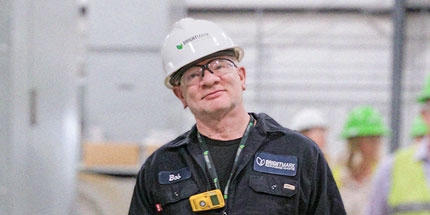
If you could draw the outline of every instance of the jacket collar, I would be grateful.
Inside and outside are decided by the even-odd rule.
[[[272,118],[266,114],[264,113],[254,114],[256,113],[249,113],[252,114],[257,121],[256,128],[256,129],[262,132],[267,135],[268,134],[275,134],[277,133],[282,134],[286,134],[286,128],[285,128],[282,126]]]
[[[248,114],[252,114],[253,116],[257,121],[255,128],[261,133],[265,135],[280,134],[286,134],[286,129],[283,127],[271,117],[264,113],[258,113],[260,114],[252,113],[252,112]],[[197,129],[195,124],[190,130],[186,132],[167,144],[166,145],[167,148],[172,148],[179,147],[183,145],[188,144],[195,141],[197,133]]]

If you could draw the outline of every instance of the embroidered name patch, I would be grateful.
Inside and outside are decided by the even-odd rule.
[[[187,167],[174,171],[160,171],[158,174],[158,179],[160,184],[171,184],[176,183],[183,180],[187,179],[191,177],[191,172],[189,168]]]
[[[274,174],[279,175],[294,176],[296,175],[297,165],[297,159],[295,156],[291,156],[277,155],[264,152],[260,152],[255,155],[255,158],[253,168],[255,171]]]

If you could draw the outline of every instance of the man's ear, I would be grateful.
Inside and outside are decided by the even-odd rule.
[[[176,97],[182,102],[183,106],[183,107],[185,110],[188,106],[184,97],[182,93],[183,92],[180,86],[175,86],[173,89],[173,91]]]
[[[246,78],[246,71],[244,67],[242,66],[238,68],[239,71],[238,72],[240,79],[242,83],[241,85],[242,87],[243,92],[245,89],[246,91],[246,86],[245,82]]]

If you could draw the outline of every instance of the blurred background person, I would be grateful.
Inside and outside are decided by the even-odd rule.
[[[417,101],[420,105],[420,113],[427,125],[430,125],[430,75],[427,75],[427,77],[425,81],[424,86],[421,91],[420,95],[418,96]]]
[[[388,130],[384,124],[382,116],[372,107],[368,106],[360,106],[353,109],[349,114],[342,133],[342,137],[346,139],[347,145],[347,156],[343,167],[339,170],[340,172],[334,173],[345,205],[348,214],[353,215],[360,215],[365,213],[367,199],[371,177],[379,160],[382,141],[382,137],[387,134]]]
[[[295,114],[291,124],[291,129],[295,130],[308,137],[314,141],[324,153],[327,159],[326,150],[326,140],[327,126],[328,128],[327,122],[321,111],[315,108],[307,108],[302,110]]]
[[[372,215],[376,214],[380,215],[399,214],[430,214],[430,191],[429,187],[430,181],[430,143],[429,138],[427,135],[420,143],[412,145],[408,147],[399,149],[393,155],[386,158],[376,172],[369,198],[369,206],[367,214]]]
[[[417,116],[416,116],[414,120],[411,128],[410,135],[413,141],[413,144],[421,142],[423,139],[428,133],[428,126],[424,120],[423,116],[421,115]]]
[[[428,127],[430,120],[429,102],[430,100],[430,86],[429,77],[427,77],[424,88],[416,101],[421,105],[420,115],[416,117],[412,127],[411,135],[414,137],[413,143],[406,147],[398,149],[395,153],[384,159],[377,171],[373,180],[369,201],[369,205],[367,214],[371,215],[376,214],[380,215],[397,214],[430,214],[430,140],[428,134]]]
[[[341,166],[338,161],[329,154],[327,147],[328,127],[328,123],[323,113],[318,109],[312,107],[310,108],[306,108],[302,110],[295,114],[292,120],[291,125],[291,129],[295,130],[306,136],[314,141],[319,147],[323,151],[324,156],[327,161],[334,176],[336,178],[340,172]]]

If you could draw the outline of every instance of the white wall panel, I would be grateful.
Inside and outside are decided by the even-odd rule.
[[[7,56],[0,56],[0,72],[0,81],[0,141],[0,159],[0,175],[4,176],[0,178],[0,214],[7,214],[6,212],[8,209],[8,200],[7,196],[8,186],[8,173],[9,165],[8,154],[10,139],[9,133],[10,131],[10,127],[9,123],[10,119],[9,116],[10,112],[10,86],[9,88],[10,73],[6,72],[8,69],[8,60]]]
[[[392,1],[386,0],[381,1],[375,0],[348,1],[326,0],[315,0],[309,1],[291,0],[287,1],[279,0],[268,0],[264,1],[254,0],[239,0],[233,1],[223,0],[215,1],[193,0],[187,0],[186,2],[189,7],[196,8],[262,8],[266,7],[273,8],[317,8],[326,7],[330,8],[334,7],[347,8],[386,8],[392,5]]]
[[[178,134],[189,128],[193,122],[189,113],[182,111],[182,106],[178,99],[164,85],[164,77],[159,50],[162,42],[170,29],[172,23],[182,17],[185,13],[183,1],[163,1],[147,0],[143,1],[133,0],[116,2],[112,1],[107,2],[98,0],[89,2],[89,39],[88,44],[89,50],[88,59],[86,63],[85,118],[85,140],[123,141],[140,142],[148,136],[154,133],[160,132],[169,135],[165,132]]]
[[[98,127],[104,134],[104,138],[113,141],[132,141],[137,142],[141,141],[154,130],[173,129],[179,128],[174,121],[176,110],[181,110],[181,103],[174,97],[173,93],[164,86],[164,78],[161,68],[161,60],[158,54],[140,53],[119,54],[115,53],[100,53],[91,55],[88,61],[88,75],[87,98],[86,103],[88,108],[87,112],[88,120],[87,125],[91,128]]]
[[[78,137],[78,118],[76,108],[76,83],[77,57],[80,45],[77,33],[77,1],[35,1],[19,0],[11,2],[10,13],[10,27],[6,30],[10,36],[10,45],[8,50],[9,60],[9,89],[10,103],[9,122],[10,136],[6,151],[10,166],[8,174],[10,178],[8,197],[10,209],[7,214],[15,215],[28,214],[69,214],[72,209],[74,199],[75,177]]]
[[[9,28],[10,6],[9,1],[0,1],[0,177],[0,214],[10,214],[10,204],[8,194],[10,192],[9,183],[10,178],[8,174],[9,168],[10,168],[9,163],[10,131],[10,112],[11,106],[10,93],[10,80],[11,74],[9,71],[9,56],[8,52],[9,40]]]
[[[169,8],[169,1],[141,0],[128,0],[126,1],[104,0],[89,1],[89,40],[88,42],[90,46],[124,46],[131,47],[135,46],[152,47],[159,47],[166,31],[169,23],[167,12]]]

